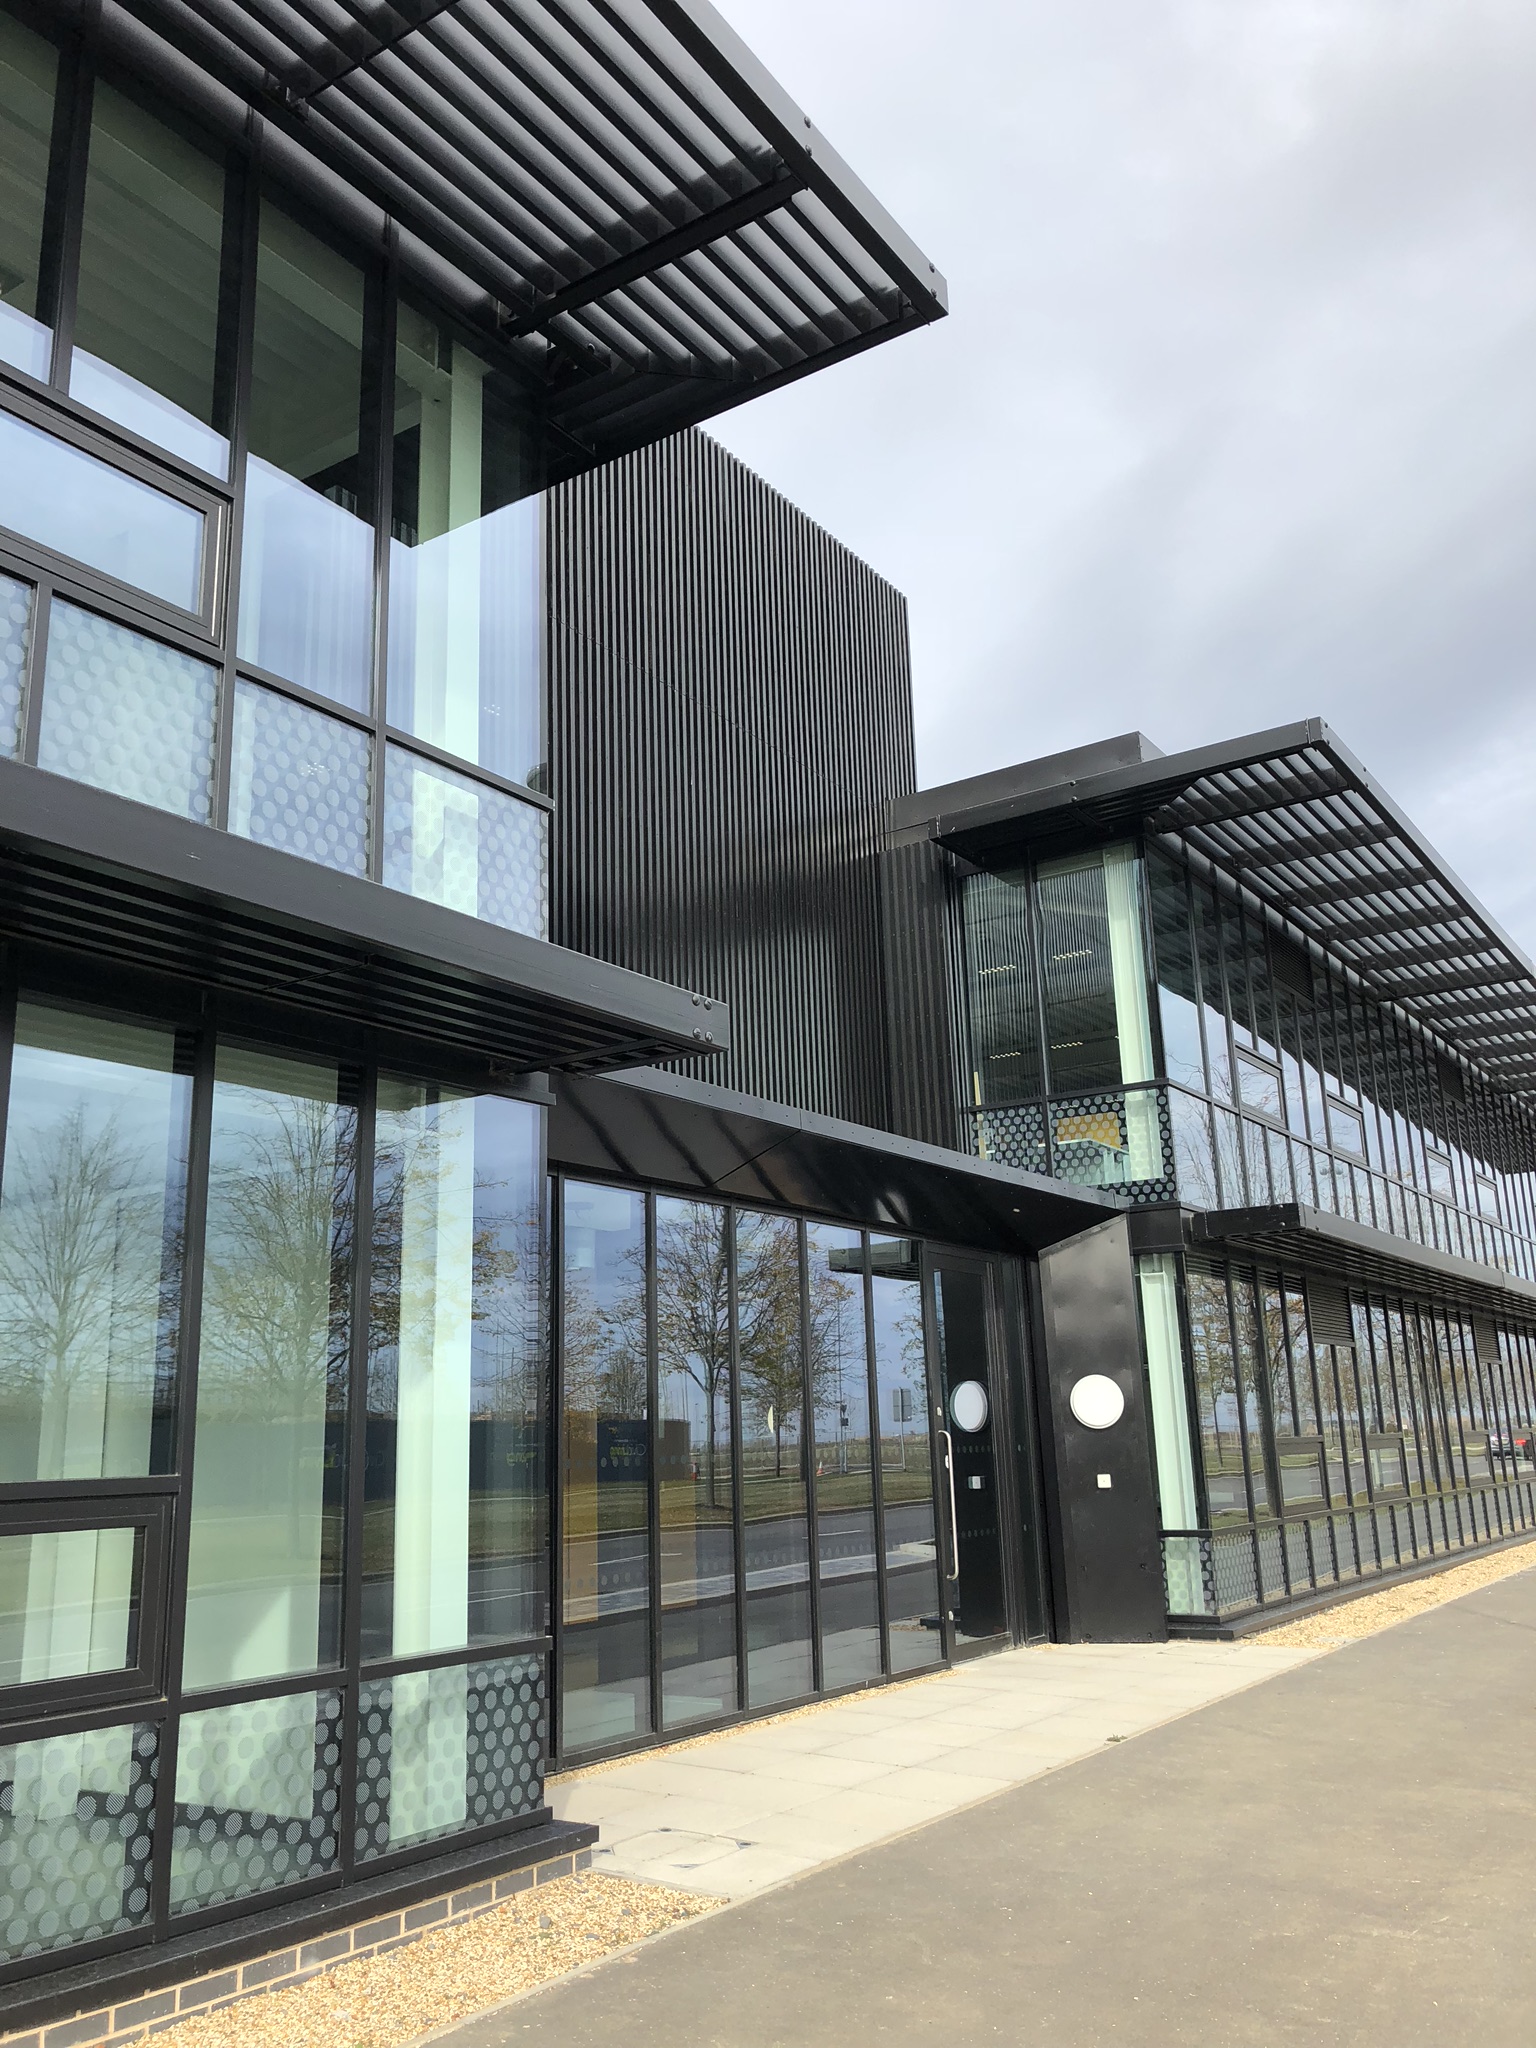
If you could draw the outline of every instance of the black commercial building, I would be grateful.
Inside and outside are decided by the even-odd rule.
[[[943,280],[701,0],[272,0],[19,0],[0,11],[0,1110],[0,2024],[33,2026],[589,1841],[549,1820],[545,1771],[1014,1644],[1206,1630],[1531,1523],[1533,970],[1321,726],[1168,759],[1137,738],[917,793],[902,597],[695,429],[723,409],[943,315]]]

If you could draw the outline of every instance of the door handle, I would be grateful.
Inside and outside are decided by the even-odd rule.
[[[952,1569],[946,1575],[953,1581],[958,1581],[959,1574],[957,1505],[954,1473],[952,1437],[949,1431],[941,1429],[938,1434],[943,1443],[948,1486],[948,1495],[950,1514]]]

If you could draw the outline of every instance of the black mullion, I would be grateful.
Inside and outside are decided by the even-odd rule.
[[[805,1489],[809,1576],[813,1691],[819,1694],[823,1688],[823,1654],[821,1636],[821,1599],[819,1533],[817,1499],[815,1417],[811,1356],[812,1328],[809,1299],[809,1248],[805,1222],[801,1218],[796,1224],[799,1272],[802,1385],[802,1414],[799,1434]]]
[[[647,1405],[648,1409],[647,1520],[649,1647],[649,1675],[652,1730],[662,1731],[662,1644],[659,1452],[661,1443],[659,1404],[659,1346],[657,1326],[657,1217],[655,1192],[645,1194],[645,1288]]]
[[[79,32],[61,48],[51,137],[38,290],[38,318],[47,318],[54,332],[49,382],[61,389],[67,388],[75,322],[79,263],[96,60]]]
[[[357,1760],[359,1743],[366,1453],[374,1201],[375,1134],[378,1086],[377,1066],[370,1060],[364,1069],[357,1109],[357,1136],[354,1152],[351,1306],[345,1506],[341,1667],[343,1732],[339,1816],[339,1860],[343,1872],[351,1871],[354,1855]]]
[[[865,1342],[874,1541],[882,1675],[891,1676],[883,1485],[883,1460],[878,1399],[878,1377],[874,1326],[872,1268],[869,1232],[863,1230],[861,1237]]]
[[[731,1205],[726,1212],[725,1224],[728,1267],[729,1402],[731,1418],[734,1563],[736,1597],[737,1695],[739,1712],[748,1712],[747,1674],[748,1670],[746,1565],[744,1496],[744,1463],[741,1424],[739,1310],[737,1275],[737,1210]]]
[[[225,652],[220,691],[214,760],[213,823],[227,830],[230,796],[245,498],[245,480],[249,444],[256,291],[261,209],[260,126],[257,122],[252,146],[242,159],[232,152],[227,176],[223,258],[221,266],[219,328],[215,383],[225,384],[230,438],[230,481],[234,493],[227,525],[224,604],[214,608],[215,624],[221,624]]]
[[[564,1238],[563,1176],[547,1177],[550,1224],[548,1262],[549,1277],[547,1319],[549,1354],[546,1492],[549,1516],[549,1573],[548,1622],[551,1645],[548,1692],[549,1732],[545,1750],[550,1758],[559,1757],[562,1731],[559,1707],[563,1684],[564,1575],[563,1536],[564,1475],[563,1468],[564,1422],[563,1374]]]
[[[177,1468],[181,1482],[174,1515],[164,1648],[167,1713],[162,1729],[156,1804],[156,1834],[152,1858],[151,1913],[156,1939],[165,1939],[170,1931],[169,1885],[185,1642],[204,1255],[215,1072],[214,1016],[209,1005],[196,1048],[189,1132],[178,1364]]]
[[[368,874],[375,880],[383,879],[384,817],[388,745],[385,729],[387,720],[390,546],[393,520],[394,373],[398,317],[400,266],[397,236],[392,221],[387,225],[383,266],[369,269],[365,321],[365,392],[361,432],[372,430],[374,557],[373,667],[371,704],[374,735],[370,776]]]

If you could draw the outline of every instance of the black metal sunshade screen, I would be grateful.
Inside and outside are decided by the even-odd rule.
[[[162,33],[305,150],[379,201],[391,216],[498,300],[504,329],[550,388],[549,418],[595,454],[607,455],[712,415],[759,391],[944,314],[945,283],[715,12],[700,0],[127,0],[133,14]]]
[[[1491,917],[1322,721],[1311,720],[1208,748],[1159,758],[989,806],[968,820],[963,812],[937,822],[936,836],[963,853],[993,858],[1004,845],[1085,828],[1107,834],[1144,822],[1149,832],[1181,841],[1233,877],[1295,927],[1357,971],[1372,994],[1397,1006],[1513,1094],[1536,1093],[1536,966]]]

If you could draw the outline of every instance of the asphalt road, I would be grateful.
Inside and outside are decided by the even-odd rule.
[[[1536,1572],[1525,1573],[910,1835],[824,1869],[462,2026],[447,2039],[456,2048],[859,2048],[955,2048],[1005,2041],[1019,2048],[1419,2048],[1531,2048],[1536,2041]]]

